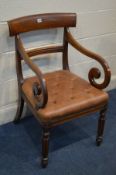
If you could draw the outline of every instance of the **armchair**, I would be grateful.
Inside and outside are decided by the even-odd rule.
[[[16,123],[20,121],[21,115],[23,110],[24,102],[25,102],[31,110],[33,114],[39,122],[41,126],[43,131],[42,140],[42,166],[46,167],[48,163],[48,151],[49,141],[50,129],[56,126],[64,123],[79,117],[95,112],[100,111],[96,141],[97,145],[100,145],[103,139],[103,133],[105,121],[105,114],[107,109],[108,99],[108,94],[102,90],[107,87],[110,81],[111,74],[110,69],[106,61],[100,56],[88,50],[79,44],[73,37],[68,28],[76,26],[76,13],[52,13],[50,14],[42,14],[27,16],[15,19],[8,21],[9,28],[9,32],[10,36],[15,36],[16,63],[16,67],[18,84],[19,95],[17,112],[14,121]],[[21,33],[28,32],[41,29],[47,29],[50,28],[64,28],[63,45],[48,46],[31,49],[26,50],[20,36]],[[104,79],[102,83],[98,84],[95,80],[99,78],[101,74],[98,68],[92,68],[88,74],[89,82],[76,75],[69,70],[68,59],[68,44],[72,45],[76,50],[100,63],[103,68],[104,72]],[[33,63],[31,57],[42,54],[54,53],[56,52],[62,52],[62,65],[63,69],[55,71],[48,73],[43,73],[37,65]],[[21,63],[23,59],[28,66],[32,69],[35,74],[35,76],[27,78],[23,77],[22,65]]]

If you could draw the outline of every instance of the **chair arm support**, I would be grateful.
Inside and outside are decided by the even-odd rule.
[[[110,81],[111,77],[111,72],[109,67],[106,61],[99,55],[85,48],[77,42],[69,31],[68,30],[66,38],[69,43],[76,49],[81,53],[99,62],[101,65],[104,71],[104,79],[102,83],[99,84],[94,80],[100,78],[101,74],[100,70],[97,68],[91,68],[91,70],[89,72],[88,76],[90,83],[94,86],[99,89],[102,89],[107,87]]]
[[[45,107],[46,103],[47,105],[48,98],[48,94],[47,89],[46,82],[41,71],[37,65],[33,63],[31,59],[29,57],[27,53],[26,53],[21,40],[19,36],[16,37],[17,43],[17,49],[22,60],[23,59],[27,64],[33,71],[37,76],[39,81],[39,84],[38,82],[34,82],[33,87],[32,86],[33,93],[37,101],[37,103],[35,107],[37,110],[41,108]],[[37,92],[38,90],[38,94]],[[41,95],[41,99],[40,97]]]

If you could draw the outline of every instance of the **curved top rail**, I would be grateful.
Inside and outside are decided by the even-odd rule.
[[[46,14],[41,14],[26,16],[18,18],[8,21],[9,30],[10,36],[13,36],[18,34],[35,30],[42,29],[52,28],[63,27],[75,27],[76,25],[76,13],[44,13]]]

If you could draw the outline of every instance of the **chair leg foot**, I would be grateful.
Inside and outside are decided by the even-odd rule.
[[[24,105],[24,101],[22,97],[20,96],[18,101],[18,105],[16,115],[13,122],[16,124],[19,123],[22,113]]]
[[[42,164],[41,162],[42,165],[42,168],[46,168],[48,164],[48,159],[43,158],[42,160]]]
[[[99,146],[100,146],[103,140],[103,135],[105,123],[105,119],[107,107],[106,105],[100,112],[100,116],[98,122],[98,128],[96,141],[96,145]]]
[[[103,138],[100,138],[100,137],[96,139],[96,145],[99,146],[100,146],[103,140]]]
[[[46,168],[48,164],[48,157],[49,143],[49,137],[50,133],[48,129],[49,128],[43,128],[43,132],[42,141],[42,158],[41,163],[43,168]]]

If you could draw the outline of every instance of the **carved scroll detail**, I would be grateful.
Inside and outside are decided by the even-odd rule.
[[[32,88],[34,97],[36,98],[37,102],[35,107],[36,109],[37,110],[44,107],[46,105],[47,101],[47,96],[46,96],[44,91],[43,93],[43,90],[39,82],[34,82]]]
[[[103,79],[102,83],[98,83],[94,80],[99,78],[101,77],[101,73],[99,69],[94,67],[95,68],[91,68],[88,75],[89,80],[92,85],[99,89],[102,89],[107,87],[110,81],[111,76],[111,72],[109,67],[106,61],[99,55],[85,48],[81,45],[73,38],[72,34],[68,31],[67,34],[67,41],[76,49],[83,54],[99,62],[101,65],[104,71],[104,81]]]

